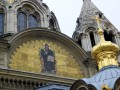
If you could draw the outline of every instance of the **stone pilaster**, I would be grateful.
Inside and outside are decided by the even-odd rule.
[[[9,6],[9,10],[7,12],[7,28],[6,33],[16,33],[15,28],[15,24],[14,23],[15,19],[14,10],[13,11],[12,6]]]

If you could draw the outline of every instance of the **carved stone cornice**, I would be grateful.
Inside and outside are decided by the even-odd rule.
[[[68,85],[72,85],[72,83],[77,79],[72,79],[68,78],[60,77],[53,75],[46,74],[48,75],[44,74],[37,74],[26,72],[18,71],[7,69],[0,69],[0,78],[5,78],[6,80],[6,77],[9,81],[11,79],[19,81],[19,80],[23,81],[27,81],[25,82],[29,81],[33,82],[37,82],[42,83],[40,82],[45,83],[56,83]]]

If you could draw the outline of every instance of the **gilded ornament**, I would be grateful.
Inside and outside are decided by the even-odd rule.
[[[100,69],[106,66],[113,65],[117,65],[118,66],[117,58],[119,51],[119,47],[115,44],[110,41],[105,41],[102,29],[100,26],[100,24],[101,18],[100,20],[97,14],[95,17],[95,19],[98,25],[99,31],[98,29],[98,33],[100,36],[100,41],[97,45],[93,47],[92,51],[92,55],[93,59],[96,59],[98,64],[99,69]]]
[[[103,85],[102,88],[102,90],[113,90],[107,86],[109,85]]]

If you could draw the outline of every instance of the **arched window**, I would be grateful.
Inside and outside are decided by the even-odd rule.
[[[94,34],[95,33],[91,32],[89,34],[91,42],[92,48],[95,44],[95,41]]]
[[[0,13],[0,34],[1,36],[4,32],[4,13]]]
[[[28,20],[28,28],[38,27],[38,25],[37,18],[35,16],[31,15],[29,15]]]
[[[21,31],[27,28],[27,17],[24,13],[20,12],[22,13],[18,13],[18,20],[17,25],[18,31]]]
[[[82,43],[80,38],[78,41],[78,43],[82,48]]]
[[[113,31],[106,32],[108,31],[104,31],[104,36],[106,41],[110,41],[114,43],[115,43],[115,38],[112,32]]]

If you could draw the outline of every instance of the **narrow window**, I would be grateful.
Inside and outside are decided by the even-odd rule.
[[[108,31],[104,31],[104,36],[106,41],[110,41],[114,43],[115,43],[115,38],[112,32],[113,31],[106,32]]]
[[[18,13],[18,20],[17,24],[18,32],[23,30],[27,28],[27,16],[23,13]]]
[[[0,34],[1,36],[4,32],[4,13],[0,13]]]
[[[37,18],[35,16],[31,15],[29,15],[28,20],[28,28],[38,27]]]
[[[94,33],[92,32],[89,33],[91,42],[92,48],[95,44],[95,42]]]
[[[49,25],[50,29],[55,29],[54,26],[54,21],[51,19],[50,18]]]
[[[106,41],[110,41],[108,32],[106,31],[104,31],[104,37]]]
[[[78,43],[82,48],[82,43],[80,38],[78,41]]]
[[[109,33],[110,41],[114,43],[115,43],[115,38],[113,33],[112,32],[111,30]]]

